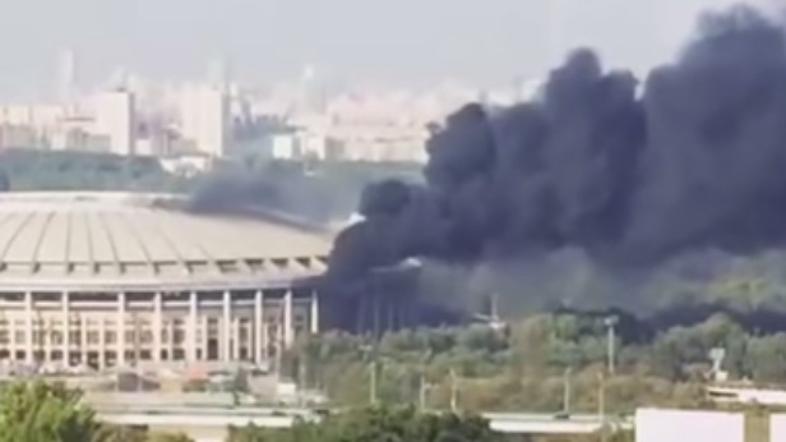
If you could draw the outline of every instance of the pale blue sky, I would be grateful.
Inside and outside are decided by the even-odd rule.
[[[673,56],[688,35],[699,11],[732,3],[725,0],[0,0],[0,99],[50,95],[54,89],[56,55],[64,48],[73,48],[77,54],[82,78],[87,82],[107,77],[118,65],[157,79],[200,77],[210,59],[223,55],[231,60],[234,70],[241,79],[263,83],[295,75],[305,63],[311,62],[330,77],[421,85],[451,77],[482,85],[505,84],[517,75],[538,76],[569,48],[584,45],[595,46],[612,66],[630,66],[640,72]],[[776,3],[784,0],[757,0],[761,3]]]

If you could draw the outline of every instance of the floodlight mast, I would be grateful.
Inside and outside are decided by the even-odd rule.
[[[608,374],[612,377],[615,373],[616,368],[615,345],[616,338],[615,331],[615,326],[618,324],[619,320],[617,316],[609,316],[604,321],[604,323],[607,328],[607,366]]]

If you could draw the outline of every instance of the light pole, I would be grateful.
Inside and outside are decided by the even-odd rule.
[[[377,349],[375,344],[371,345],[363,346],[362,350],[368,359],[369,363],[369,401],[371,406],[377,405],[378,401],[378,364]]]
[[[421,363],[420,377],[419,396],[419,404],[421,412],[425,411],[427,404],[427,397],[430,386],[427,381],[426,377],[428,360],[430,359],[431,355],[431,351],[427,349],[424,353]]]
[[[450,398],[450,404],[451,412],[456,413],[458,412],[458,381],[455,369],[451,368],[450,371],[450,379],[451,383],[450,392],[451,393]]]
[[[615,327],[618,322],[618,316],[608,316],[604,321],[604,323],[607,328],[607,352],[608,374],[612,377],[615,373]]]
[[[384,374],[394,368],[394,360],[386,356],[379,356],[375,351],[373,358],[370,363],[370,390],[369,392],[371,405],[376,405],[384,401],[384,393],[383,395],[383,399],[381,402],[379,391],[380,385],[384,385]],[[390,367],[386,366],[387,363]]]
[[[605,376],[601,371],[598,375],[598,381],[599,385],[598,390],[598,413],[601,426],[601,442],[605,442],[608,440],[607,433],[606,407],[605,386]]]
[[[570,415],[571,401],[571,377],[572,371],[570,367],[565,369],[563,383],[563,413],[566,415]]]
[[[426,410],[427,402],[427,397],[429,386],[426,380],[425,373],[426,372],[422,372],[420,376],[419,397],[419,407],[421,412],[424,412]]]
[[[378,368],[376,359],[373,359],[370,363],[369,370],[370,368],[370,386],[369,393],[370,395],[369,400],[371,405],[376,406],[378,402],[377,385],[378,380],[377,375]]]

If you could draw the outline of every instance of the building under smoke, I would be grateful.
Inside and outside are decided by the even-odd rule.
[[[415,260],[407,260],[395,265],[378,267],[371,270],[368,276],[360,281],[352,288],[341,293],[343,300],[326,304],[330,309],[330,316],[339,326],[359,334],[371,334],[378,337],[385,332],[397,330],[422,324],[426,318],[423,311],[424,306],[419,305],[416,295],[416,283],[420,269],[420,263]]]
[[[744,6],[702,18],[698,34],[673,63],[654,69],[641,87],[629,71],[606,71],[593,51],[579,49],[550,74],[538,99],[494,112],[474,103],[452,114],[428,142],[430,158],[424,170],[426,185],[412,185],[391,181],[369,187],[360,210],[366,219],[339,234],[329,263],[332,279],[346,282],[361,279],[373,268],[394,264],[410,257],[423,257],[450,263],[496,263],[539,258],[567,249],[578,249],[599,266],[608,269],[647,268],[688,251],[717,250],[740,255],[783,246],[786,241],[786,178],[786,33],[783,26]]]
[[[167,196],[95,193],[8,193],[0,198],[0,359],[31,365],[64,366],[87,365],[97,368],[142,364],[248,361],[263,364],[292,344],[298,336],[319,331],[319,307],[314,277],[324,272],[329,240],[320,233],[266,220],[213,215],[198,215],[164,207],[157,203],[173,201]]]

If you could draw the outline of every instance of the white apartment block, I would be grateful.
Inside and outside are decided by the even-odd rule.
[[[132,93],[122,90],[115,90],[98,93],[93,99],[92,110],[94,121],[93,133],[107,136],[109,140],[109,152],[119,155],[130,156],[135,154],[136,131],[135,126],[135,99]]]
[[[213,157],[222,157],[226,155],[231,138],[230,109],[228,95],[219,88],[202,85],[187,87],[183,92],[181,99],[180,114],[181,134],[183,138],[191,141],[195,144],[197,151],[204,153]]]

